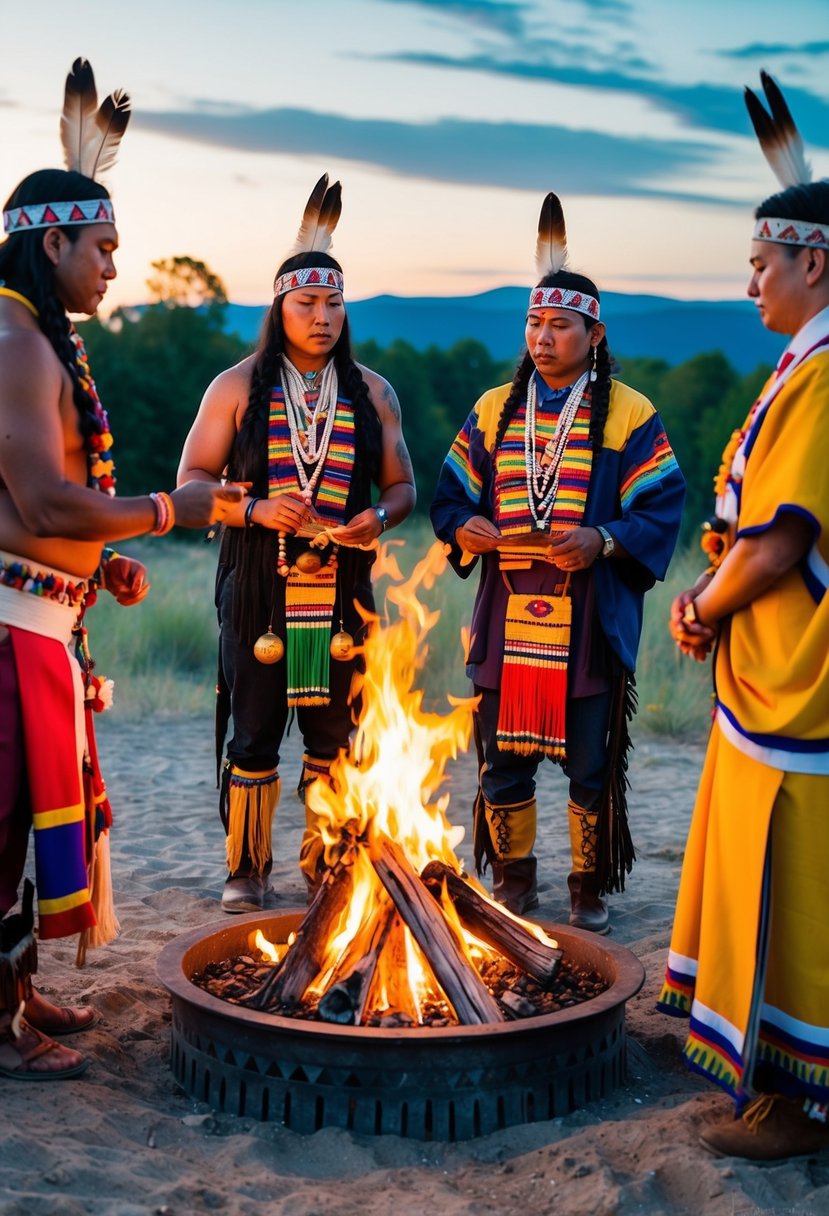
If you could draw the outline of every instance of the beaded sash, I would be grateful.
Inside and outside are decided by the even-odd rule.
[[[497,741],[501,750],[526,755],[541,753],[558,762],[566,760],[565,721],[572,606],[567,587],[563,595],[510,594],[507,606]],[[518,409],[509,424],[495,457],[494,522],[506,537],[533,531],[536,522],[530,509],[525,449],[526,403]],[[582,525],[593,459],[590,431],[591,406],[588,390],[578,408],[561,459],[558,489],[546,532],[566,531]],[[528,568],[533,560],[543,560],[548,550],[544,545],[501,551],[500,564],[506,580],[509,569]],[[540,460],[555,431],[555,419],[536,416],[535,456]]]
[[[287,704],[291,707],[329,704],[330,639],[336,590],[336,566],[330,562],[315,573],[304,573],[293,567],[288,575],[286,591]],[[315,490],[313,505],[316,514],[331,526],[344,525],[346,503],[354,465],[355,441],[354,413],[347,398],[338,397],[334,422],[321,476]],[[269,496],[290,492],[297,493],[300,489],[291,443],[291,435],[281,385],[272,390],[269,420],[268,458]]]

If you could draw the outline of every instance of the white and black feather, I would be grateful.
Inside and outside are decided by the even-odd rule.
[[[778,180],[784,188],[811,182],[812,176],[811,167],[805,159],[803,142],[780,88],[766,71],[761,71],[761,81],[769,109],[767,111],[762,102],[752,90],[746,88],[744,93],[747,109],[763,153]]]

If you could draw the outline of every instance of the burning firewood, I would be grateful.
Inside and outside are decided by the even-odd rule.
[[[504,1021],[504,1016],[498,1004],[466,957],[440,907],[421,881],[400,847],[386,837],[377,836],[370,847],[372,863],[386,890],[426,958],[461,1024],[471,1025]]]
[[[352,886],[350,868],[346,859],[340,861],[326,873],[317,893],[299,927],[295,941],[274,973],[259,989],[250,995],[245,1002],[249,1007],[260,1010],[268,1010],[280,1005],[289,1008],[299,1004],[309,986],[319,973],[324,963],[328,940],[350,898]]]
[[[321,1020],[341,1024],[361,1024],[380,955],[384,948],[395,914],[394,906],[390,898],[383,892],[372,911],[369,924],[362,929],[359,938],[355,937],[345,955],[336,969],[327,988],[318,1005],[318,1012]]]
[[[474,935],[499,951],[507,958],[545,986],[550,985],[558,970],[563,955],[560,950],[537,939],[531,931],[497,905],[489,901],[467,882],[450,866],[435,860],[424,868],[420,878],[438,899],[444,882],[462,923]]]

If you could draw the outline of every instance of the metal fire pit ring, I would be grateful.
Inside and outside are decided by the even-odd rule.
[[[484,1026],[390,1029],[344,1026],[280,1017],[249,1010],[216,998],[192,983],[191,977],[209,963],[255,951],[254,936],[259,928],[270,940],[283,942],[299,925],[305,910],[257,913],[191,931],[166,944],[158,960],[158,976],[172,995],[171,1069],[185,1093],[220,1112],[281,1123],[295,1131],[309,1134],[329,1125],[369,1135],[392,1134],[421,1140],[460,1141],[518,1124],[552,1119],[603,1097],[623,1082],[626,1074],[625,1003],[644,983],[644,967],[629,950],[585,931],[549,923],[542,926],[571,958],[601,974],[611,986],[587,1002],[551,1014]]]

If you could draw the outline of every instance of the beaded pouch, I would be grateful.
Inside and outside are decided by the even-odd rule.
[[[566,760],[565,727],[568,661],[571,635],[572,607],[567,581],[562,594],[510,594],[507,603],[504,650],[497,740],[500,750],[526,755],[543,754],[558,762]]]

